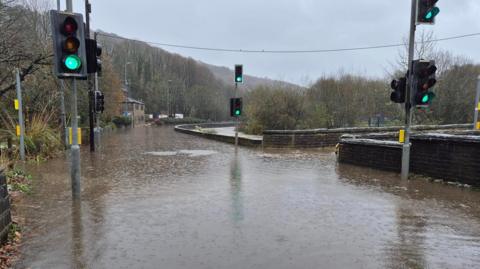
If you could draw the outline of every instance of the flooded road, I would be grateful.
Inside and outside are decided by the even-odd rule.
[[[397,175],[344,165],[337,165],[334,153],[327,151],[266,151],[242,148],[235,154],[233,146],[175,132],[169,127],[141,127],[134,130],[124,130],[103,138],[103,150],[92,155],[87,151],[82,151],[82,201],[72,204],[68,160],[59,159],[29,168],[34,177],[34,193],[16,205],[18,214],[26,219],[23,257],[18,268],[246,268],[480,268],[480,192],[419,180],[402,183]]]

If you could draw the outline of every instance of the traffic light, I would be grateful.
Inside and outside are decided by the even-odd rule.
[[[94,98],[95,106],[95,112],[98,113],[103,113],[104,109],[104,95],[103,93],[99,91],[95,91],[95,100]]]
[[[405,103],[406,89],[406,81],[407,81],[406,77],[403,77],[397,80],[392,80],[391,85],[391,87],[394,91],[391,93],[390,100],[395,103]]]
[[[243,65],[235,65],[235,83],[243,83]]]
[[[59,78],[86,78],[87,74],[86,55],[86,50],[83,18],[82,14],[61,12],[52,9],[50,12],[51,17],[52,33],[54,56],[54,69],[55,75]]]
[[[87,68],[87,73],[91,74],[92,73],[98,73],[98,75],[101,75],[102,65],[101,57],[102,51],[102,47],[98,44],[96,40],[92,39],[87,39],[85,40],[86,44],[86,48]]]
[[[437,0],[417,0],[417,20],[416,18],[417,25],[420,24],[434,24],[435,22],[435,17],[439,14],[440,10],[435,4],[439,1]]]
[[[230,113],[232,117],[240,117],[242,113],[243,105],[242,98],[231,98],[230,101]]]
[[[437,68],[435,65],[435,61],[415,60],[413,63],[413,94],[412,98],[413,106],[422,107],[428,107],[432,101],[435,97],[435,93],[431,92],[431,88],[436,84],[436,74]]]

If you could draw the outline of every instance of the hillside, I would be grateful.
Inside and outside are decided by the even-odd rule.
[[[292,88],[300,88],[300,86],[290,83],[283,81],[274,80],[267,78],[261,78],[254,76],[244,74],[244,86],[248,89],[253,89],[259,86],[276,86]],[[228,85],[234,84],[233,83],[234,70],[226,67],[207,64],[208,63],[198,62],[200,64],[207,67],[213,74],[216,78]]]

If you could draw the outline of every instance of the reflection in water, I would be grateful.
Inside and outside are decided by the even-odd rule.
[[[232,202],[232,207],[233,221],[236,223],[242,221],[244,217],[243,210],[242,186],[242,171],[241,162],[239,159],[238,152],[235,152],[231,162],[230,169],[230,190]]]
[[[71,219],[72,223],[71,227],[72,247],[71,245],[72,260],[75,268],[86,268],[83,257],[84,253],[83,237],[82,216],[82,206],[81,202],[77,199],[72,202],[72,210]]]
[[[425,240],[427,227],[427,218],[415,213],[411,208],[399,206],[396,210],[396,231],[398,236],[389,249],[391,262],[391,268],[426,268],[424,240]]]

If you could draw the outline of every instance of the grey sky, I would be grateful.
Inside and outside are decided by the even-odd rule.
[[[224,0],[138,0],[134,1],[118,0],[113,1],[99,0],[92,0],[92,27],[123,36],[148,41],[197,46],[242,49],[299,49],[325,49],[399,43],[408,34],[409,22],[410,0],[349,0],[345,1],[331,0],[244,0],[240,1]],[[332,74],[340,70],[371,76],[383,76],[398,53],[398,48],[390,48],[364,51],[312,54],[249,54],[199,51],[186,49],[177,49],[165,47],[164,49],[197,59],[212,64],[231,67],[236,63],[243,63],[247,74],[304,84],[314,80],[323,74]],[[435,26],[419,26],[419,30],[433,30],[437,38],[476,32],[480,32],[480,0],[441,0],[437,4],[441,10]],[[439,47],[468,57],[480,63],[480,36],[437,43]],[[75,0],[75,9],[83,12],[83,0]]]

